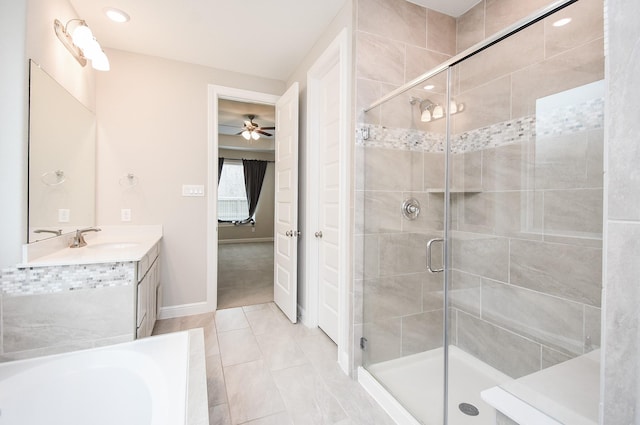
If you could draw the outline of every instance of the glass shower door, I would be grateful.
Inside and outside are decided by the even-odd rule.
[[[446,105],[447,75],[444,71],[417,88],[398,96],[367,113],[361,130],[357,149],[362,150],[364,178],[357,192],[359,241],[364,259],[360,276],[356,283],[356,297],[362,296],[363,365],[413,416],[424,424],[443,424],[444,380],[444,273],[428,273],[426,247],[429,239],[443,239],[445,222],[444,212],[445,188]],[[432,264],[436,268],[443,268],[442,243],[437,241],[433,246]]]
[[[462,403],[477,404],[481,391],[496,386],[564,423],[581,423],[585,417],[597,423],[600,325],[603,170],[604,63],[602,29],[602,0],[580,0],[452,67],[452,99],[465,107],[451,117],[450,149],[451,165],[450,177],[452,218],[450,235],[449,294],[452,327],[450,331],[449,424],[463,424],[467,415],[457,407]],[[479,412],[495,413],[485,404],[479,404]]]

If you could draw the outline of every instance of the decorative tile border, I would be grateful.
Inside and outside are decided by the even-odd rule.
[[[604,98],[596,98],[583,103],[541,112],[537,115],[531,115],[472,130],[453,136],[451,152],[455,154],[474,151],[528,141],[538,137],[554,137],[603,128],[604,120]],[[356,130],[356,145],[361,146],[413,151],[436,152],[444,152],[445,135],[413,129],[399,128],[389,128],[375,125],[359,124]]]
[[[82,289],[122,286],[134,284],[136,264],[132,262],[119,262],[116,263],[56,266],[27,268],[9,268],[0,271],[0,289],[4,295],[26,295],[61,292]]]
[[[540,137],[555,137],[577,132],[601,129],[604,128],[604,98],[596,98],[577,105],[572,105],[542,112],[537,115],[537,120],[535,132]]]

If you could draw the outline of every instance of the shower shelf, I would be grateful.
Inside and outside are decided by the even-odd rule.
[[[450,193],[468,193],[470,194],[483,192],[481,188],[467,188],[461,189],[453,188],[455,189],[450,189]],[[426,192],[431,193],[444,193],[446,189],[442,188],[430,188],[426,190]]]

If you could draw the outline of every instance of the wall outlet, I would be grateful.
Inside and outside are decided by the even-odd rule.
[[[70,210],[68,209],[58,209],[58,222],[62,223],[66,223],[70,221]]]
[[[130,222],[131,220],[131,209],[121,209],[121,221],[124,222]]]

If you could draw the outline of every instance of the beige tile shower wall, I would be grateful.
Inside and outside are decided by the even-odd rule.
[[[568,129],[544,128],[539,110],[533,133],[511,144],[494,147],[490,143],[482,149],[453,155],[454,187],[477,188],[454,196],[457,216],[453,217],[453,279],[451,296],[456,326],[452,333],[456,345],[510,375],[518,377],[592,350],[600,345],[600,330],[603,186],[603,140],[602,109],[590,111],[590,125]],[[457,100],[466,104],[465,112],[455,116],[453,122],[454,136],[471,131],[490,131],[494,124],[536,115],[536,99],[604,79],[602,0],[580,0],[560,13],[477,55],[455,69],[456,81],[454,88]],[[458,21],[458,41],[470,40],[480,20],[484,20],[485,36],[504,23],[516,18],[516,14],[507,14],[503,6],[514,2],[485,1]],[[564,16],[573,17],[572,24],[561,28],[552,27],[551,23]],[[492,135],[492,141],[500,137],[499,132]],[[505,354],[506,344],[511,352]],[[489,14],[501,12],[499,17]]]
[[[436,170],[444,171],[443,163],[436,168],[424,165],[435,160],[421,151],[363,147],[356,148],[356,206],[354,335],[358,340],[364,326],[368,340],[367,361],[372,362],[387,360],[437,347],[442,344],[442,276],[426,274],[424,246],[429,238],[441,237],[443,226],[443,195],[426,192],[428,187],[443,187],[443,178]],[[401,0],[357,0],[356,5],[356,116],[358,122],[376,124],[391,128],[427,128],[420,121],[418,107],[409,103],[410,96],[425,98],[428,94],[420,88],[365,114],[363,109],[378,98],[443,62],[455,54],[456,23],[454,18]],[[418,220],[410,222],[402,218],[400,209],[403,199],[415,196],[423,208]],[[434,83],[439,87],[428,97],[442,103],[446,79],[441,75]],[[429,131],[444,133],[444,120]]]
[[[517,377],[567,359],[599,345],[601,226],[602,196],[602,127],[585,129],[573,135],[550,135],[531,140],[515,137],[515,143],[460,153],[453,158],[453,189],[468,193],[454,195],[453,217],[458,255],[451,297],[455,310],[451,332],[453,342]],[[603,78],[602,1],[582,0],[549,19],[469,60],[455,70],[454,99],[465,104],[466,112],[454,117],[454,134],[491,131],[493,125],[533,117],[537,99]],[[407,224],[399,218],[397,205],[408,194],[415,196],[437,216],[442,218],[442,201],[428,189],[443,188],[443,154],[436,152],[412,152],[359,146],[358,201],[363,213],[357,214],[360,252],[356,305],[364,294],[386,294],[402,285],[396,279],[399,273],[418,273],[420,244],[442,232],[442,224],[433,216],[421,225]],[[409,104],[409,95],[424,97],[424,90],[417,88],[363,115],[361,109],[397,86],[404,70],[405,81],[443,62],[442,52],[430,50],[423,55],[413,54],[425,48],[401,31],[388,31],[404,13],[399,5],[383,30],[379,15],[374,26],[360,24],[375,11],[359,9],[379,2],[361,2],[358,11],[357,101],[359,122],[390,128],[408,128],[443,134],[444,121],[421,124],[416,107]],[[364,309],[355,311],[358,331],[364,321],[370,344],[369,361],[384,360],[411,353],[416,345],[409,341],[421,315],[429,314],[442,296],[440,282],[433,282],[423,281],[422,311],[398,294],[373,302],[364,296]],[[457,51],[461,50],[550,3],[546,2],[484,1],[457,21]],[[486,338],[511,342],[514,355],[530,360],[510,363],[499,353],[503,344],[481,345]],[[550,23],[564,16],[572,16],[572,25],[556,29]],[[547,320],[530,322],[522,313],[547,313]],[[420,346],[427,350],[440,335],[430,333]],[[496,308],[512,301],[518,308],[504,313]],[[429,96],[442,103],[442,88]],[[365,311],[382,312],[376,323]],[[402,187],[402,183],[421,181],[423,186]],[[531,278],[529,270],[543,271],[542,277]],[[437,87],[444,87],[444,77],[434,78]],[[409,285],[406,289],[408,298],[416,288]],[[412,236],[397,236],[398,229]],[[417,165],[422,158],[422,177]],[[566,284],[568,274],[573,274],[572,281]],[[381,7],[381,14],[393,13]]]
[[[456,53],[461,52],[490,36],[505,29],[530,15],[535,12],[553,3],[551,0],[482,0],[478,4],[461,16],[457,18],[457,36]]]
[[[424,247],[429,239],[442,236],[444,211],[442,193],[429,193],[423,170],[436,158],[422,152],[379,148],[364,148],[364,161],[362,173],[364,177],[363,187],[368,190],[357,190],[358,202],[364,212],[360,219],[358,242],[362,252],[356,254],[361,260],[357,267],[358,279],[356,283],[357,326],[364,324],[368,345],[365,357],[368,362],[374,363],[416,353],[441,346],[443,338],[442,275],[428,274],[425,269],[426,256]],[[400,208],[403,200],[412,196],[420,202],[421,212],[417,220],[410,221],[402,217]],[[441,264],[442,258],[435,254],[433,263]],[[440,179],[434,183],[441,185]]]

